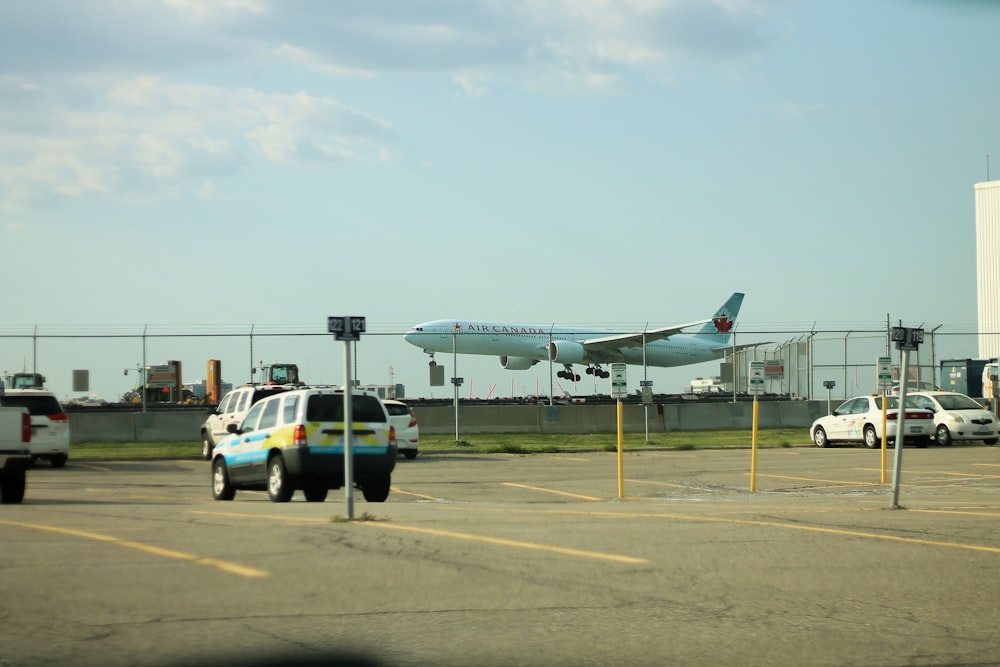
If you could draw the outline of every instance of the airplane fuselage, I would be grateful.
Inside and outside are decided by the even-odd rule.
[[[417,325],[404,336],[406,341],[428,352],[488,355],[500,357],[502,367],[519,368],[516,360],[549,361],[552,344],[561,350],[565,345],[574,351],[573,345],[597,338],[616,335],[620,332],[590,328],[463,320],[438,320]],[[678,334],[666,340],[652,340],[646,343],[644,352],[642,343],[610,349],[592,350],[579,347],[577,356],[570,355],[564,363],[601,364],[620,362],[631,364],[664,367],[680,366],[722,358],[724,345],[717,341],[704,339],[692,334]],[[528,368],[523,362],[521,368]]]

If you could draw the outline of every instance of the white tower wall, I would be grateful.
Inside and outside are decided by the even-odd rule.
[[[1000,357],[1000,181],[990,181],[975,184],[977,287],[979,344],[979,358],[986,359]]]

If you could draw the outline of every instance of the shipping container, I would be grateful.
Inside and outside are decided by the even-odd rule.
[[[945,391],[952,391],[965,394],[971,397],[978,398],[982,397],[982,375],[983,369],[988,362],[988,359],[947,359],[941,361],[940,387]]]

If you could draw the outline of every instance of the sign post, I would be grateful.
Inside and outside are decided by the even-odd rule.
[[[751,493],[755,491],[756,481],[758,438],[758,416],[759,410],[758,395],[763,392],[764,383],[765,361],[751,361],[749,373],[749,391],[754,397],[752,417],[752,448],[751,465],[750,488]]]
[[[905,423],[909,354],[911,350],[918,350],[919,344],[923,342],[924,332],[922,328],[910,328],[898,326],[891,329],[891,340],[895,342],[897,349],[903,352],[900,377],[899,403],[897,421],[897,433],[895,441],[893,480],[892,509],[901,509],[898,503],[901,472],[901,465],[905,428]],[[887,400],[883,398],[883,404]]]
[[[362,316],[329,316],[328,321],[328,331],[334,334],[336,340],[345,342],[344,365],[345,379],[343,397],[344,427],[344,480],[346,512],[347,520],[353,520],[354,516],[353,499],[353,417],[351,365],[351,343],[359,341],[360,335],[366,331],[366,318]]]
[[[616,401],[617,431],[617,456],[618,478],[618,497],[623,499],[624,495],[623,460],[623,410],[622,399],[628,396],[627,388],[626,363],[613,363],[610,365],[611,371],[611,395]]]
[[[881,426],[882,439],[881,442],[881,483],[885,485],[887,474],[887,400],[885,399],[891,387],[892,383],[891,367],[892,361],[891,357],[886,356],[877,358],[877,385],[881,394],[883,395],[882,403]]]

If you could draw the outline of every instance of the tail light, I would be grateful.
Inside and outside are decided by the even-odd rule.
[[[408,425],[409,429],[417,426],[417,420],[415,414],[412,409],[409,410],[410,418],[410,422]]]
[[[22,443],[28,443],[31,441],[32,429],[30,414],[24,413],[22,416],[21,439]]]
[[[389,445],[396,445],[396,430],[394,426],[390,425],[389,436]]]
[[[304,424],[298,424],[294,427],[293,436],[293,446],[302,446],[307,444],[307,432]]]
[[[68,413],[60,412],[47,415],[48,419],[52,421],[59,422],[64,422],[68,423],[69,419]]]

